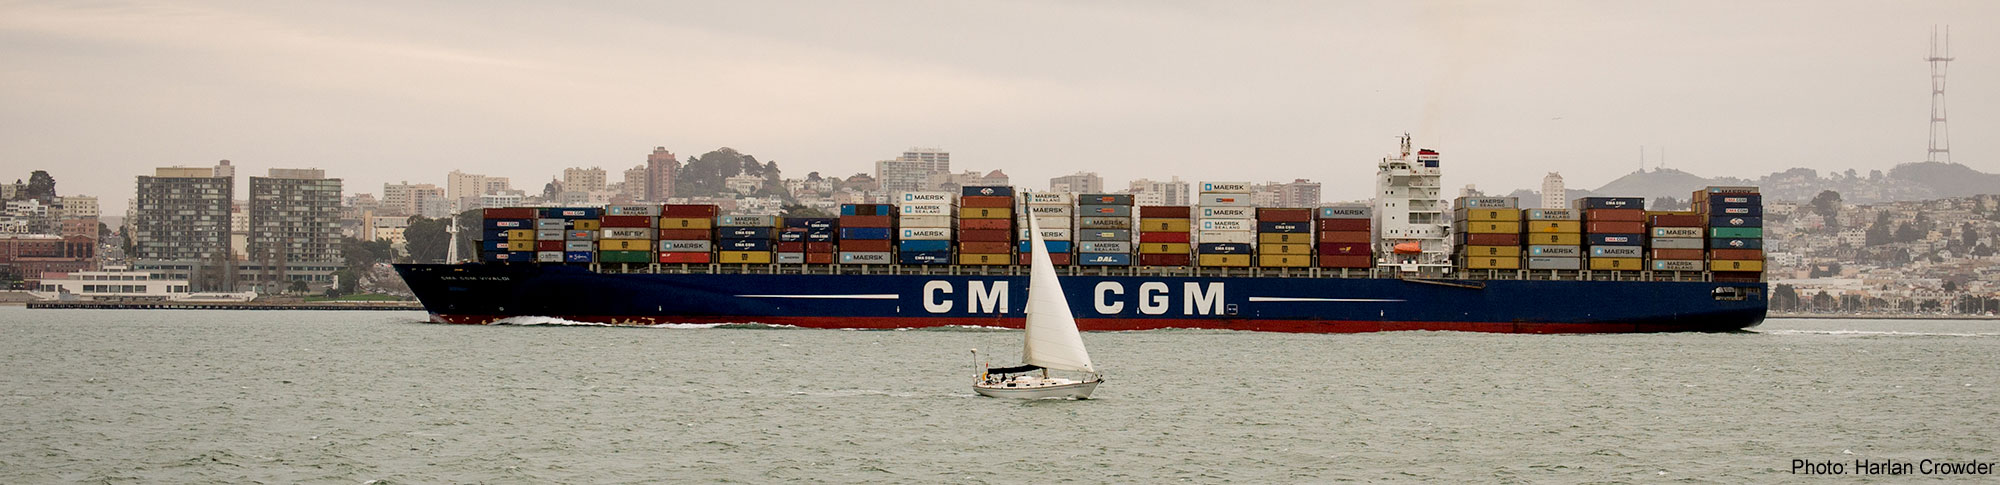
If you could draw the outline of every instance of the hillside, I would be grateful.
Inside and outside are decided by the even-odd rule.
[[[1854,171],[1821,173],[1811,168],[1795,168],[1752,179],[1729,177],[1704,177],[1673,169],[1662,169],[1630,173],[1594,189],[1571,189],[1569,195],[1572,199],[1591,195],[1643,197],[1650,200],[1665,196],[1684,200],[1695,190],[1712,185],[1754,185],[1760,187],[1768,201],[1807,201],[1826,189],[1839,192],[1845,202],[1861,204],[1901,201],[1915,201],[2000,193],[2000,175],[1981,172],[1961,164],[1919,162],[1901,164],[1886,173],[1877,170],[1863,175]],[[1533,190],[1518,190],[1509,195],[1523,196],[1524,205],[1537,206],[1526,202],[1537,195]]]

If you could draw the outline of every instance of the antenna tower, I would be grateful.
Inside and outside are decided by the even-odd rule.
[[[1934,26],[1931,42],[1931,55],[1925,59],[1931,65],[1931,96],[1930,137],[1926,161],[1950,163],[1949,141],[1945,97],[1946,78],[1948,63],[1953,60],[1949,53],[1949,25],[1944,29],[1943,48],[1941,53],[1937,30]]]

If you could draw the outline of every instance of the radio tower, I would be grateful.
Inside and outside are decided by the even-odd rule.
[[[1935,26],[1931,42],[1931,56],[1925,59],[1931,65],[1931,83],[1932,89],[1931,102],[1930,138],[1926,161],[1950,163],[1949,142],[1945,100],[1946,78],[1948,63],[1954,59],[1949,56],[1949,26],[1945,26],[1943,48],[1941,53]]]

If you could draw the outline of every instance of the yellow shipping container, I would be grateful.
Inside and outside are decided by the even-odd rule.
[[[773,253],[768,251],[720,251],[717,258],[717,263],[732,264],[771,264],[773,257]]]
[[[654,250],[655,241],[638,239],[607,239],[598,241],[598,247],[600,251],[650,251]]]
[[[1261,267],[1309,267],[1311,264],[1311,256],[1303,254],[1260,254],[1258,258],[1258,265]]]
[[[659,218],[659,228],[664,229],[713,229],[713,219],[709,218]]]
[[[1519,269],[1521,265],[1521,259],[1518,257],[1469,257],[1464,259],[1465,267],[1468,269],[1483,270],[1487,269],[1502,270],[1512,270]]]
[[[1247,254],[1200,254],[1198,257],[1197,265],[1207,267],[1249,267],[1251,256]]]
[[[965,207],[960,209],[960,219],[1006,219],[1012,217],[1012,210],[1008,208]]]
[[[1149,218],[1140,220],[1140,231],[1145,232],[1190,232],[1191,225],[1189,219],[1155,219]]]
[[[1462,214],[1466,220],[1476,222],[1512,222],[1521,220],[1522,214],[1520,209],[1494,208],[1470,208],[1464,210]]]
[[[1598,258],[1594,257],[1589,259],[1589,269],[1594,271],[1603,270],[1622,270],[1637,271],[1646,269],[1641,258]]]
[[[1013,260],[1012,254],[983,254],[985,253],[971,254],[959,254],[959,264],[964,265],[1003,265],[1010,264]]]
[[[582,219],[573,221],[573,230],[600,230],[600,220],[591,219]]]
[[[1180,254],[1184,255],[1190,253],[1191,249],[1191,244],[1187,243],[1141,243],[1140,248],[1140,254]]]
[[[1303,243],[1282,243],[1280,244],[1263,244],[1259,246],[1258,251],[1260,255],[1309,255],[1312,250],[1312,245]]]
[[[1526,232],[1531,233],[1582,233],[1582,221],[1532,221],[1527,223]]]
[[[531,251],[535,251],[535,241],[531,238],[526,240],[512,239],[506,243],[508,251],[518,252]]]
[[[520,241],[524,240],[531,241],[536,239],[535,230],[529,229],[515,229],[506,231],[506,236],[509,241]]]
[[[1516,234],[1521,233],[1521,226],[1520,222],[1504,222],[1475,221],[1464,223],[1465,232],[1475,234]]]
[[[1530,233],[1524,236],[1524,245],[1559,245],[1572,246],[1581,245],[1582,237],[1581,233]]]
[[[1299,233],[1259,233],[1258,238],[1260,244],[1285,244],[1290,243],[1307,244],[1312,241],[1311,234]]]
[[[1759,260],[1710,260],[1708,264],[1710,271],[1736,271],[1759,272],[1763,271],[1763,261]]]
[[[1486,258],[1507,257],[1517,258],[1521,256],[1522,248],[1518,246],[1469,246],[1464,247],[1464,255],[1468,257]]]

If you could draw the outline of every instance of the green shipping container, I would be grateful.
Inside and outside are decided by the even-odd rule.
[[[598,261],[604,263],[652,263],[656,253],[649,251],[601,251],[597,253]]]
[[[1762,231],[1761,227],[1715,227],[1710,229],[1711,233],[1711,237],[1720,238],[1761,238]]]

